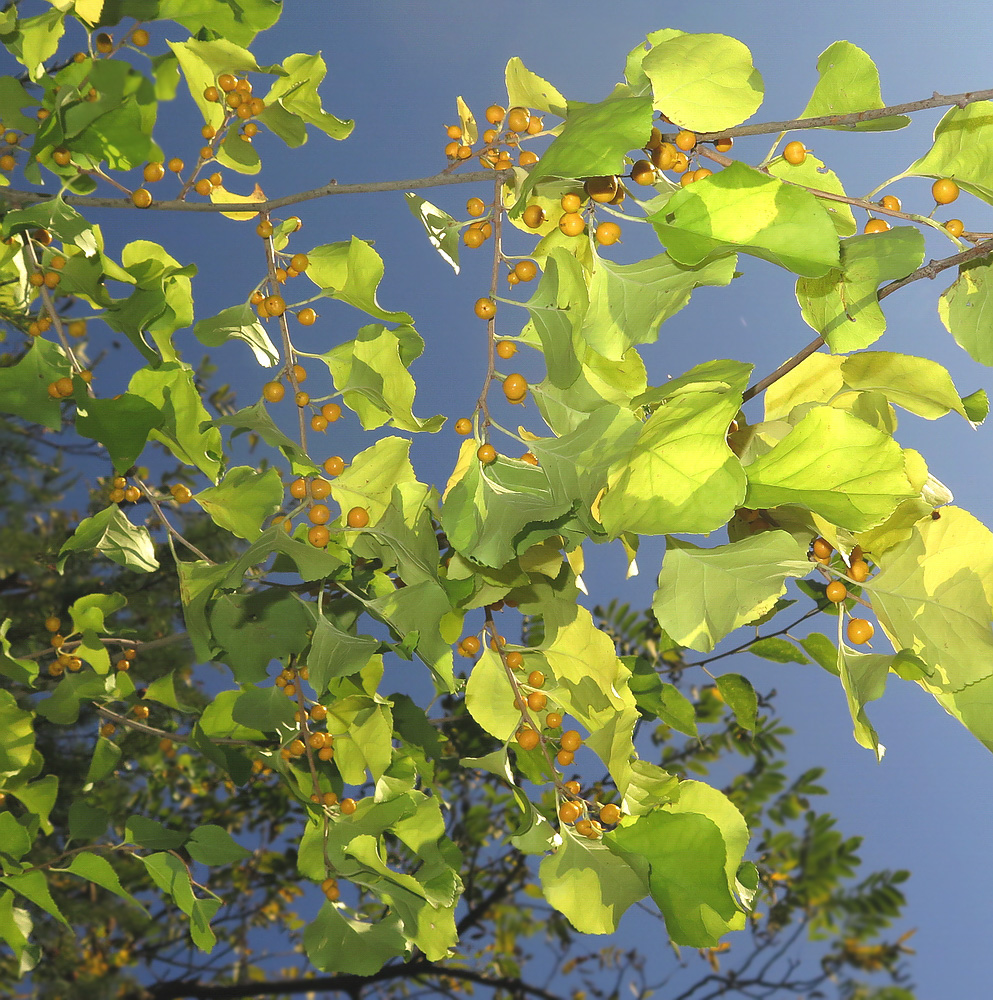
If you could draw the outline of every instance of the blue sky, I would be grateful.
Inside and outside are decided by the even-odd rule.
[[[450,0],[289,3],[282,21],[255,46],[260,62],[279,61],[291,52],[323,51],[330,67],[323,94],[326,109],[356,121],[354,135],[342,144],[315,134],[303,149],[289,154],[272,137],[257,141],[265,165],[259,181],[269,196],[314,187],[333,177],[342,182],[425,176],[443,168],[444,125],[455,121],[455,97],[460,93],[479,116],[487,104],[504,102],[503,67],[514,54],[573,100],[598,100],[621,78],[625,54],[650,31],[665,27],[732,35],[747,43],[765,80],[767,99],[755,120],[774,120],[800,114],[816,80],[816,56],[832,42],[844,38],[866,49],[879,66],[884,99],[895,103],[990,86],[988,8],[978,3],[844,2],[802,5],[792,2],[617,3]],[[862,834],[864,868],[910,868],[906,927],[917,927],[913,970],[921,998],[979,994],[988,987],[989,833],[993,812],[993,768],[989,753],[919,688],[893,678],[883,701],[872,704],[870,715],[888,751],[882,765],[854,742],[843,693],[836,680],[814,666],[777,666],[750,656],[733,664],[763,690],[778,689],[779,712],[797,732],[790,745],[795,769],[827,765],[831,809],[847,833]],[[399,195],[338,197],[304,206],[300,249],[354,235],[373,240],[387,264],[380,302],[412,313],[428,347],[413,369],[419,385],[419,416],[441,411],[454,418],[470,411],[485,364],[481,331],[470,305],[488,286],[489,254],[466,254],[458,277],[433,253]],[[653,384],[714,356],[752,360],[763,374],[813,338],[796,307],[790,275],[762,262],[742,261],[744,276],[727,289],[705,289],[662,330],[658,345],[645,352]],[[243,300],[260,275],[258,259],[238,259],[242,235],[228,220],[197,221],[150,216],[165,227],[161,242],[181,261],[201,264],[194,286],[200,316]],[[918,448],[964,507],[993,524],[993,477],[988,427],[973,431],[952,415],[932,424],[907,415],[901,418],[900,443]],[[806,135],[807,143],[840,174],[850,194],[863,194],[925,152],[940,112],[925,112],[903,133]],[[936,297],[949,279],[913,285],[886,301],[889,329],[880,347],[932,356],[948,366],[962,393],[993,386],[993,378],[956,347],[936,317]],[[626,582],[620,551],[599,551],[587,576],[591,605],[617,596],[635,606],[649,605],[662,547],[647,541],[639,558],[641,576]],[[444,479],[457,450],[448,428],[415,442],[414,457],[422,478]],[[242,349],[220,356],[243,405],[255,400],[265,377]],[[172,123],[162,114],[165,153],[193,160],[200,143],[198,119]],[[147,234],[133,213],[104,213],[100,218],[111,247]],[[353,316],[327,308],[330,325],[316,326],[310,350],[323,350],[354,331]],[[969,230],[993,230],[989,208],[965,195],[955,207]],[[928,210],[928,184],[904,180],[893,188],[907,206]],[[614,259],[627,262],[657,251],[647,236],[626,236]],[[328,453],[350,454],[362,446],[355,421],[342,425]],[[459,187],[424,194],[458,216],[470,190]],[[771,141],[764,137],[735,151],[762,156]],[[186,360],[197,360],[203,351],[187,333]],[[247,193],[252,183],[230,174],[227,187]],[[936,241],[928,250],[934,257],[950,252]]]

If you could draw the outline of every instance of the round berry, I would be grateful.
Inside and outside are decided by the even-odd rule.
[[[208,178],[202,178],[195,183],[194,187],[197,193],[204,196],[208,196],[211,192],[212,186]]]
[[[663,143],[658,147],[653,150],[651,156],[652,163],[660,170],[669,170],[673,168],[677,162],[679,155],[681,155],[674,145],[667,143]]]
[[[263,396],[268,402],[277,403],[281,401],[285,395],[285,387],[281,382],[275,381],[269,381],[263,387]]]
[[[519,261],[514,268],[514,272],[520,282],[529,282],[536,276],[538,268],[536,263],[531,259]]]
[[[515,373],[504,378],[503,385],[503,391],[509,402],[516,403],[521,402],[527,394],[528,385],[526,380],[522,375]]]
[[[264,219],[257,224],[256,231],[259,236],[263,238],[267,238],[271,236],[274,228],[270,220]]]
[[[541,692],[531,692],[527,698],[527,704],[529,709],[533,711],[540,711],[544,709],[547,703],[547,698],[545,694]]]
[[[840,581],[836,580],[831,582],[827,585],[825,593],[828,600],[834,603],[839,603],[845,600],[848,595],[847,587]]]
[[[506,655],[506,665],[512,669],[516,669],[520,668],[523,662],[523,655],[517,650]]]
[[[480,229],[468,228],[463,233],[462,237],[464,245],[471,249],[477,249],[482,246],[486,239],[485,235]]]
[[[577,730],[568,730],[562,734],[560,742],[561,749],[571,752],[575,752],[582,744],[582,739]]]
[[[170,171],[178,174],[184,169],[184,161],[177,157],[173,157],[168,161],[167,166]]]
[[[619,807],[615,804],[611,803],[607,803],[600,807],[599,817],[601,821],[609,825],[614,825],[619,822],[621,815]]]
[[[329,542],[330,536],[328,529],[322,525],[315,525],[308,530],[308,540],[311,545],[318,548],[325,548]]]
[[[891,227],[884,219],[874,218],[867,221],[863,229],[863,234],[874,234],[888,231]]]
[[[733,138],[729,136],[718,138],[715,143],[715,147],[716,151],[723,153],[729,152],[733,145]]]
[[[526,207],[522,214],[522,219],[525,225],[531,229],[539,229],[545,220],[545,213],[543,209],[540,205],[533,204]]]
[[[802,142],[795,140],[790,142],[785,146],[782,154],[784,159],[789,163],[793,165],[801,165],[805,160],[807,152]]]
[[[964,231],[964,223],[958,219],[950,219],[944,223],[944,227],[949,233],[951,235],[956,238],[962,235]]]
[[[687,152],[691,150],[695,147],[697,140],[695,133],[687,130],[682,130],[677,135],[675,139],[675,146],[680,150]]]
[[[482,444],[477,450],[477,458],[484,464],[490,464],[496,459],[497,455],[495,448],[489,444]]]
[[[825,561],[829,559],[834,550],[833,546],[822,537],[818,537],[813,541],[812,549],[814,556],[820,561]]]
[[[571,801],[562,803],[559,809],[558,814],[562,822],[570,824],[574,822],[582,815],[582,807],[576,803]]]
[[[932,196],[937,204],[948,204],[956,200],[959,194],[959,187],[955,181],[947,178],[943,178],[935,181],[932,186]]]
[[[181,505],[189,502],[192,498],[192,494],[189,488],[182,484],[176,484],[171,487],[170,492],[174,500]]]
[[[523,750],[532,750],[536,748],[541,740],[539,734],[536,730],[529,728],[521,728],[516,734],[516,738],[518,743]]]
[[[331,491],[331,487],[329,482],[322,478],[315,478],[310,484],[309,491],[312,498],[316,500],[322,500],[329,496]]]
[[[551,712],[546,716],[545,725],[549,728],[554,729],[559,728],[562,724],[562,715],[557,712]]]
[[[871,639],[874,633],[874,626],[868,620],[860,618],[853,618],[849,620],[846,630],[846,633],[849,641],[854,645],[862,645],[868,643]]]
[[[646,159],[638,159],[632,166],[630,175],[632,180],[636,183],[643,186],[651,186],[657,181],[655,170],[651,162]]]
[[[525,151],[521,151],[518,158],[519,165],[523,167],[531,166],[538,162],[539,158],[537,154],[532,151],[529,150]],[[502,162],[499,166],[503,166]]]
[[[149,207],[152,203],[152,195],[147,189],[139,188],[132,193],[131,198],[132,202],[137,208],[144,209]]]
[[[339,456],[331,456],[323,464],[323,468],[328,475],[335,477],[339,475],[344,471],[345,465],[343,459]]]
[[[349,510],[346,520],[349,527],[359,529],[366,527],[369,523],[369,515],[367,510],[359,505]]]
[[[336,422],[341,416],[342,411],[340,405],[333,403],[327,403],[322,406],[321,411],[322,415],[331,423]]]
[[[286,306],[285,300],[279,295],[270,295],[265,298],[264,303],[267,313],[271,316],[281,316],[285,312]]]
[[[847,576],[857,583],[861,583],[865,581],[869,574],[868,564],[864,560],[853,558],[849,567]]]
[[[302,499],[306,497],[308,492],[306,480],[301,477],[293,481],[289,486],[288,491],[293,498],[298,499]]]
[[[506,109],[498,105],[490,105],[485,112],[485,119],[491,124],[497,125],[502,122],[506,114]]]
[[[514,132],[522,132],[526,131],[530,122],[530,112],[525,108],[517,106],[510,108],[507,114],[507,128]]]
[[[455,429],[456,433],[465,436],[471,433],[472,429],[472,423],[470,419],[464,417],[458,419],[455,424]]]
[[[556,755],[556,762],[562,767],[569,767],[574,761],[574,753],[569,751],[561,750]]]
[[[340,807],[342,814],[347,815],[353,814],[357,808],[357,804],[355,800],[351,798],[345,798],[341,800]]]
[[[316,414],[311,417],[310,424],[312,429],[316,432],[323,432],[327,430],[328,422],[321,414]]]
[[[485,211],[485,205],[481,198],[476,197],[468,199],[466,207],[468,214],[472,217],[478,217],[483,215]]]
[[[516,344],[511,341],[503,340],[496,343],[496,352],[499,357],[504,360],[508,360],[516,354],[517,350]]]
[[[619,183],[617,176],[610,175],[587,179],[584,185],[585,191],[594,202],[605,204],[611,202],[618,193]]]
[[[620,239],[621,231],[620,227],[617,223],[610,221],[599,223],[595,232],[595,237],[598,243],[605,246],[611,245],[615,243]]]
[[[481,319],[488,320],[494,316],[496,311],[496,304],[493,299],[487,297],[483,297],[476,300],[474,307],[474,311],[477,317]]]
[[[560,218],[558,224],[560,231],[567,236],[573,237],[581,234],[585,228],[585,224],[581,215],[577,213],[564,213]]]
[[[882,207],[892,211],[900,211],[902,206],[899,198],[892,195],[886,195],[881,200]]]

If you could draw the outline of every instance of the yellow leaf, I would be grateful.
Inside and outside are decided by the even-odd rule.
[[[252,193],[247,196],[239,195],[226,190],[221,184],[213,188],[210,194],[211,201],[216,204],[241,203],[258,203],[266,200],[264,193],[257,183]],[[224,217],[238,221],[248,221],[253,219],[257,216],[258,212],[221,212]]]
[[[74,7],[75,14],[82,20],[88,24],[93,25],[99,21],[101,16],[104,4],[103,0],[76,0]]]

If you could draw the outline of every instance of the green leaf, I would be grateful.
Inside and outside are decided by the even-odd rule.
[[[87,783],[93,783],[101,781],[107,777],[113,772],[120,760],[122,752],[117,743],[101,736],[96,743],[86,776]],[[78,702],[76,708],[78,712]]]
[[[670,938],[675,943],[699,948],[715,946],[724,933],[744,927],[744,915],[734,897],[735,875],[748,841],[748,829],[740,813],[718,790],[697,782],[680,782],[678,800],[632,821],[627,821],[603,838],[606,846],[646,873],[652,897],[662,911]]]
[[[0,882],[24,896],[60,922],[69,927],[69,923],[51,897],[44,872],[38,869],[7,877],[0,877]]]
[[[746,467],[748,478],[747,506],[753,509],[768,509],[784,504],[801,504],[839,526],[855,531],[866,530],[886,520],[901,500],[917,494],[906,475],[903,452],[893,439],[846,412],[832,407],[816,406],[776,446]]]
[[[219,692],[204,710],[198,723],[205,737],[231,738],[263,741],[266,734],[254,724],[250,727],[235,719],[234,713],[244,697],[244,691],[229,690]],[[260,719],[260,725],[268,720]]]
[[[59,779],[56,775],[49,774],[35,781],[30,780],[35,770],[35,757],[27,770],[18,775],[5,779],[4,789],[7,794],[17,798],[28,812],[37,817],[41,830],[47,834],[51,834],[53,830],[49,815],[55,804],[58,793]]]
[[[781,179],[803,185],[816,191],[822,191],[847,197],[847,193],[836,173],[828,167],[808,150],[803,163],[798,165],[789,163],[782,157],[777,157],[769,163],[767,168],[770,174]],[[858,229],[851,207],[845,203],[822,198],[822,205],[833,221],[837,234],[842,237],[852,236]]]
[[[698,183],[687,186],[674,194],[661,209],[648,217],[672,260],[694,267],[716,257],[739,251],[764,259],[806,277],[820,277],[839,266],[839,241],[832,218],[816,196],[736,161],[730,166]]]
[[[820,633],[811,633],[799,641],[802,647],[816,663],[835,676],[839,676],[838,659],[838,650],[834,643],[827,637]]]
[[[322,615],[317,617],[310,649],[307,659],[311,683],[318,697],[322,696],[334,678],[352,675],[360,671],[377,651],[380,643],[371,637],[353,635],[338,628],[332,621]]]
[[[505,743],[510,739],[521,724],[521,712],[514,705],[514,692],[500,657],[486,646],[470,672],[465,691],[466,709],[472,717],[486,732]]]
[[[993,534],[968,512],[952,506],[942,508],[940,521],[927,518],[916,523],[908,540],[893,546],[881,561],[881,570],[866,583],[878,621],[896,650],[909,650],[933,670],[931,675],[918,681],[952,715],[959,720],[985,745],[993,750],[993,721],[989,709],[993,684],[993,639],[988,625],[993,617]]]
[[[4,108],[3,120],[5,128],[26,131],[33,131],[37,126],[37,120],[25,116],[19,109],[35,105],[38,101],[25,90],[23,85],[15,76],[5,75],[0,78],[0,107]],[[0,33],[6,33],[1,26]]]
[[[864,653],[849,647],[841,642],[838,651],[838,669],[854,725],[854,736],[859,745],[874,750],[878,762],[884,756],[885,748],[879,741],[876,731],[869,721],[864,707],[867,702],[880,698],[884,693],[887,676],[894,661],[893,655]]]
[[[926,176],[936,178],[953,178],[960,188],[989,203],[993,203],[993,136],[993,101],[977,101],[960,108],[951,108],[936,126],[932,148],[907,168],[904,176]]]
[[[210,422],[210,416],[203,403],[190,366],[176,362],[164,363],[153,369],[148,367],[137,370],[129,383],[129,391],[147,400],[160,409],[162,420],[150,436],[165,445],[179,461],[198,468],[214,482],[221,468],[222,445],[220,432]]]
[[[194,499],[210,516],[214,523],[242,538],[253,540],[261,534],[261,523],[280,508],[283,496],[283,487],[276,469],[270,468],[261,474],[246,466],[239,466],[229,470],[217,487],[206,488],[195,495]]]
[[[4,41],[5,47],[25,66],[32,81],[40,81],[46,73],[44,63],[55,54],[65,29],[65,13],[56,7],[41,14],[18,19],[13,37],[7,36]]]
[[[41,958],[40,947],[29,945],[29,938],[32,928],[32,921],[27,911],[13,907],[15,893],[6,890],[0,896],[0,936],[11,948],[18,960],[22,973],[33,968]]]
[[[276,106],[324,132],[333,139],[342,140],[349,136],[354,126],[354,121],[340,119],[324,110],[318,90],[327,73],[326,64],[320,54],[312,55],[299,53],[287,57],[281,65],[285,75],[275,81],[264,99],[267,107],[259,117],[264,124],[269,125],[267,116],[271,106]]]
[[[160,423],[161,415],[156,406],[145,399],[131,393],[125,393],[113,399],[92,398],[81,392],[77,404],[76,429],[84,436],[98,441],[106,448],[113,463],[115,473],[119,475],[131,467],[143,451],[149,434]]]
[[[607,491],[600,503],[599,519],[610,536],[616,537],[624,531],[651,534],[682,532],[709,532],[726,523],[741,502],[745,492],[745,474],[726,440],[728,427],[741,405],[741,396],[752,366],[737,364],[733,384],[724,390],[683,393],[656,409],[643,426],[629,455],[610,466]]]
[[[209,620],[214,639],[223,650],[213,658],[228,665],[239,682],[263,682],[267,677],[268,663],[275,658],[283,658],[292,653],[301,653],[310,640],[306,632],[312,627],[312,618],[308,608],[291,592],[271,589],[252,593],[224,594],[217,599],[210,611]]]
[[[610,723],[618,713],[635,709],[635,700],[627,682],[630,672],[614,651],[614,644],[604,631],[596,627],[589,611],[581,605],[549,605],[544,616],[545,640],[539,647],[558,685],[553,694],[555,702],[592,731]]]
[[[622,858],[600,843],[581,839],[570,831],[564,831],[563,842],[554,853],[542,860],[539,870],[543,893],[549,904],[564,914],[581,934],[609,934],[617,930],[620,918],[629,907],[647,894],[645,872],[635,870]]]
[[[679,127],[700,132],[720,131],[740,124],[752,115],[762,103],[764,92],[762,77],[754,67],[748,48],[739,40],[719,34],[679,34],[657,42],[643,58],[642,69],[651,82],[655,107]],[[720,67],[720,73],[714,73],[714,67]]]
[[[326,296],[344,301],[379,320],[411,325],[413,318],[406,312],[384,310],[377,302],[377,290],[385,272],[382,259],[369,243],[353,236],[350,241],[321,245],[308,252],[309,264],[305,274]]]
[[[715,678],[717,688],[723,700],[734,713],[738,725],[747,730],[755,731],[758,703],[755,691],[748,679],[738,673],[726,673]]]
[[[846,114],[886,107],[881,95],[878,71],[872,60],[862,49],[847,41],[838,41],[829,46],[818,58],[817,67],[819,78],[812,95],[800,118]],[[834,126],[828,125],[823,128],[853,131],[885,131],[903,128],[910,124],[910,118],[900,115],[850,124]]]
[[[589,293],[581,265],[572,254],[561,248],[553,248],[544,259],[542,276],[532,297],[525,305],[531,317],[531,327],[540,341],[550,382],[561,389],[568,389],[580,375],[579,335],[589,304]]]
[[[983,388],[961,399],[967,418],[976,426],[982,424],[988,416],[990,407],[987,393]]]
[[[80,703],[85,700],[89,700],[106,693],[106,688],[102,678],[92,673],[65,674],[48,698],[38,702],[37,713],[52,722],[62,725],[75,723],[78,718]]]
[[[208,923],[221,904],[219,899],[199,899],[194,896],[189,873],[182,861],[172,854],[158,853],[147,856],[138,856],[159,888],[173,898],[182,911],[189,916],[191,937],[195,945],[208,953],[217,941]]]
[[[203,864],[216,866],[234,863],[250,856],[251,852],[236,842],[228,832],[221,827],[213,824],[205,824],[195,828],[184,846],[193,860]]]
[[[70,605],[69,610],[74,632],[88,630],[86,631],[106,632],[106,618],[126,606],[128,602],[124,595],[117,593],[109,594],[91,594],[78,598]]]
[[[568,102],[555,87],[526,67],[519,57],[512,57],[508,62],[505,69],[505,78],[508,96],[508,107],[519,106],[543,112],[548,112],[565,117]]]
[[[392,755],[392,721],[388,706],[374,702],[370,697],[350,696],[336,701],[328,709],[327,730],[335,736],[335,762],[345,784],[362,785],[366,780],[367,770],[374,782],[380,779],[390,764]]]
[[[785,531],[768,531],[724,545],[705,548],[667,536],[665,554],[653,603],[653,611],[660,624],[678,644],[708,653],[730,632],[766,613],[786,591],[786,579],[806,576],[811,569],[804,544]]]
[[[27,827],[18,821],[8,809],[0,813],[0,858],[5,868],[16,872],[17,868],[16,862],[32,848],[33,838]],[[16,863],[12,867],[11,862]]]
[[[144,906],[121,885],[117,872],[106,858],[91,852],[83,852],[75,856],[66,870],[100,886],[135,905],[147,913]]]
[[[68,819],[70,837],[76,840],[91,841],[96,840],[104,834],[110,821],[110,814],[102,809],[91,805],[81,799],[75,799],[70,806]]]
[[[195,35],[205,29],[238,45],[249,45],[258,33],[271,27],[279,18],[282,7],[277,0],[202,0],[159,0],[158,17],[178,22]],[[218,64],[218,72],[235,70],[248,67]]]
[[[459,255],[459,231],[462,225],[446,212],[413,192],[405,192],[405,198],[412,215],[421,222],[431,244],[439,254],[453,269],[456,274],[460,272]]]
[[[241,340],[249,345],[259,365],[267,368],[279,363],[279,353],[272,343],[267,333],[249,304],[243,304],[227,308],[212,318],[198,320],[194,327],[194,334],[201,343],[210,347],[216,347],[231,340]]]
[[[0,774],[15,774],[27,766],[35,746],[35,736],[32,721],[32,714],[21,709],[13,695],[7,691],[0,688]]]
[[[797,283],[797,296],[805,322],[820,334],[834,352],[842,353],[865,348],[881,336],[886,327],[885,318],[877,298],[877,289],[884,280],[903,278],[921,264],[924,256],[924,238],[916,227],[900,226],[886,232],[852,237],[841,243],[841,266],[820,277],[801,277]]]
[[[593,176],[618,174],[622,169],[623,157],[629,150],[643,146],[649,138],[652,126],[652,105],[648,96],[631,97],[618,92],[603,101],[593,104],[570,104],[561,132],[546,149],[538,163],[533,166],[521,187],[514,210],[515,215],[522,211],[536,185],[549,178],[583,178]]]
[[[681,310],[689,301],[692,292],[700,286],[726,286],[734,278],[736,258],[732,255],[695,267],[682,266],[664,253],[636,263],[623,265],[598,257],[589,288],[589,303],[580,334],[593,349],[608,359],[620,360],[632,346],[656,342],[660,325]]]
[[[236,428],[232,433],[232,438],[247,432],[253,432],[269,445],[278,448],[290,462],[292,472],[296,475],[313,475],[318,473],[319,469],[302,448],[280,430],[269,415],[264,402],[260,401],[233,414],[212,421],[214,433],[218,433],[215,427],[230,426]]]
[[[304,950],[314,967],[324,972],[362,976],[373,976],[390,960],[405,953],[407,945],[403,926],[396,914],[390,913],[372,923],[350,918],[332,904],[325,903],[313,919],[308,922],[303,933]]]
[[[969,420],[962,398],[958,393],[946,368],[931,359],[889,352],[861,352],[845,359],[840,368],[847,388],[862,391],[877,390],[885,394],[890,402],[926,419],[934,420],[953,410]]]
[[[59,553],[58,568],[61,574],[69,554],[73,552],[96,550],[118,564],[140,572],[151,573],[160,566],[154,552],[154,544],[146,527],[133,525],[115,503],[93,516],[82,520],[74,532],[62,546]]]
[[[15,364],[0,368],[0,411],[17,416],[57,431],[62,427],[61,404],[48,396],[47,387],[50,383],[70,373],[70,366],[61,349],[54,344],[41,338],[35,338],[30,347]]]
[[[39,671],[37,661],[32,659],[21,659],[11,655],[11,644],[6,634],[13,623],[9,617],[0,622],[0,675],[5,676],[21,685],[32,686]]]
[[[986,318],[992,302],[993,283],[990,279],[990,264],[988,260],[976,259],[961,266],[956,280],[942,293],[938,303],[938,313],[944,326],[957,342],[976,362],[993,367],[993,338],[989,334],[989,325]]]
[[[787,663],[794,662],[803,664],[809,662],[799,651],[793,643],[786,639],[774,637],[757,640],[748,647],[748,652],[763,658],[780,663]]]
[[[389,423],[398,428],[414,432],[423,431],[434,433],[445,423],[445,417],[438,415],[428,418],[418,418],[411,413],[416,386],[407,368],[422,352],[424,343],[412,326],[406,325],[390,330],[379,324],[362,326],[354,340],[344,342],[323,355],[304,355],[320,358],[327,364],[337,388],[347,406],[357,413],[366,431]]]
[[[251,684],[244,684],[240,693],[231,705],[231,719],[236,723],[253,730],[261,730],[267,733],[276,732],[281,725],[292,726],[297,705],[293,699],[287,698],[281,688],[275,687],[259,688]]]
[[[161,823],[155,820],[141,816],[136,815],[128,818],[126,823],[125,836],[128,841],[145,848],[157,850],[168,850],[180,847],[187,840],[187,834],[174,830],[169,829]]]

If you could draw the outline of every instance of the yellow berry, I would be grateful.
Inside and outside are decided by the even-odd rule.
[[[947,178],[943,178],[935,181],[932,186],[932,194],[934,199],[937,204],[948,204],[956,200],[959,194],[959,187],[955,181]]]
[[[795,140],[790,142],[785,146],[782,154],[784,159],[792,165],[799,165],[803,163],[806,157],[807,152],[802,142]]]

